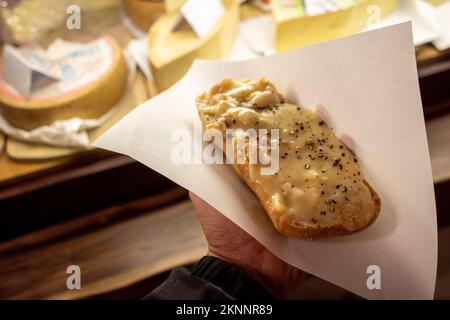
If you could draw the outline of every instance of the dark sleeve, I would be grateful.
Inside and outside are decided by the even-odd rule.
[[[146,300],[165,300],[169,299],[192,300],[262,300],[268,300],[273,299],[272,295],[263,287],[240,268],[215,257],[205,256],[190,269],[182,267],[173,269],[167,280],[145,297]]]

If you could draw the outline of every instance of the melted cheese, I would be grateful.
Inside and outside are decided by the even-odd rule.
[[[271,83],[264,79],[257,81],[244,81],[240,82],[227,79],[199,97],[197,103],[200,112],[207,121],[206,127],[213,127],[223,129],[279,129],[279,171],[274,175],[261,175],[261,164],[247,164],[250,178],[270,199],[271,205],[279,214],[284,215],[293,224],[324,226],[342,225],[348,230],[355,230],[369,221],[374,206],[371,193],[365,183],[355,155],[336,137],[332,131],[313,111],[287,103]]]

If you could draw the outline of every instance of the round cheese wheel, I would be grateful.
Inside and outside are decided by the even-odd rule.
[[[98,118],[114,106],[123,95],[127,85],[127,67],[120,47],[112,37],[106,36],[90,43],[73,47],[69,54],[64,57],[61,66],[61,79],[48,85],[32,90],[30,97],[23,96],[0,77],[0,108],[3,115],[12,125],[23,129],[30,130],[45,125],[50,124],[56,120],[62,120],[77,117],[85,119]],[[2,68],[2,63],[0,63],[0,73]]]
[[[141,0],[122,0],[124,10],[126,14],[137,27],[146,32],[147,32],[154,21],[165,12],[165,7],[164,2],[156,2]]]

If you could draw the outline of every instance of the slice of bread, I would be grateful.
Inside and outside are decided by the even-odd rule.
[[[381,208],[380,197],[364,178],[355,155],[334,134],[331,129],[310,110],[287,103],[277,91],[273,84],[265,79],[237,81],[227,78],[201,95],[196,100],[199,115],[205,129],[216,129],[222,133],[224,150],[227,154],[230,149],[234,169],[253,191],[259,199],[277,230],[283,235],[305,239],[314,239],[344,235],[357,232],[367,227],[375,221]],[[278,167],[269,174],[262,172],[277,163]],[[252,147],[257,156],[257,162],[251,154]],[[250,134],[253,129],[258,133],[256,137]]]

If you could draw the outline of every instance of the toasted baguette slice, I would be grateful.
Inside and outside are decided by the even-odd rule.
[[[355,155],[334,134],[331,129],[310,110],[287,103],[272,84],[265,79],[238,81],[226,78],[196,99],[199,115],[205,129],[216,129],[222,132],[224,151],[232,149],[233,167],[238,174],[256,194],[277,230],[283,235],[305,239],[315,239],[349,234],[362,230],[374,222],[381,208],[380,198],[364,178]],[[252,129],[267,129],[269,133],[266,145],[261,138],[252,141],[250,135],[240,133],[235,129],[241,129],[248,133]],[[262,169],[273,165],[279,160],[277,168],[272,174],[263,173]],[[256,143],[259,161],[252,161],[250,150]],[[239,138],[244,148],[239,159]],[[271,160],[270,164],[266,163],[268,156]],[[227,140],[231,137],[232,142],[227,144]],[[274,128],[279,134],[272,133]]]

